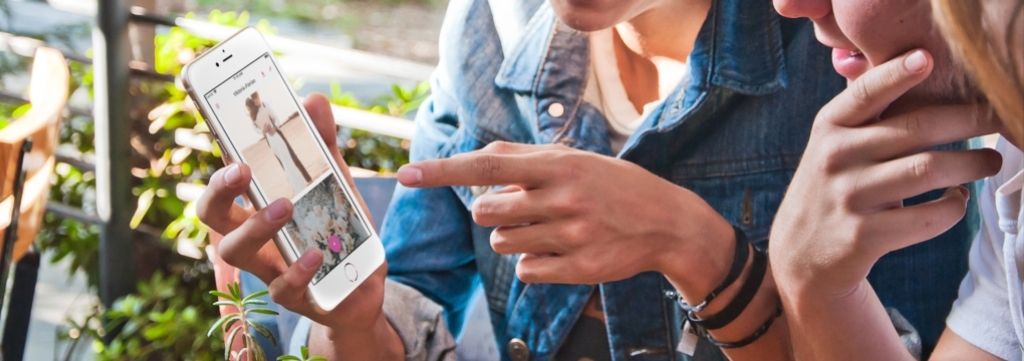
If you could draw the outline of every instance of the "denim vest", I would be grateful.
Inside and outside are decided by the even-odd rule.
[[[830,52],[816,42],[810,22],[780,18],[769,1],[715,0],[689,59],[692,82],[677,89],[649,114],[618,156],[701,195],[710,205],[762,247],[766,247],[770,225],[807,142],[816,112],[846,85],[831,68]],[[398,187],[381,231],[387,254],[390,278],[414,287],[446,309],[451,330],[457,335],[469,300],[478,285],[484,288],[499,350],[504,359],[550,359],[557,352],[595,290],[602,296],[613,360],[660,360],[683,359],[676,350],[682,322],[679,307],[665,295],[674,288],[659,274],[645,273],[622,281],[596,285],[523,284],[514,275],[515,258],[494,254],[489,245],[490,229],[473,224],[469,209],[476,196],[488,190],[466,187],[415,189]],[[527,143],[558,143],[611,156],[606,118],[592,105],[582,101],[589,71],[589,37],[560,23],[548,5],[535,0],[521,1],[511,12],[494,14],[486,0],[455,0],[451,2],[441,36],[441,59],[432,83],[433,94],[416,115],[417,131],[411,150],[413,160],[440,158],[475,150],[497,140]],[[887,307],[896,307],[933,345],[966,267],[964,257],[970,234],[963,223],[937,240],[883,258],[871,279]],[[720,359],[718,351],[703,342],[697,349],[697,360]]]

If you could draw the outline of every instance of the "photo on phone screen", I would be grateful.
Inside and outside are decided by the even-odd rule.
[[[233,148],[240,162],[249,166],[259,192],[268,204],[280,198],[290,198],[294,204],[293,219],[283,228],[297,256],[312,247],[317,247],[324,255],[324,262],[312,281],[317,284],[371,235],[347,197],[338,178],[333,173],[315,132],[302,118],[299,106],[269,53],[265,53],[207,93],[205,97],[215,117],[225,131],[222,144]]]

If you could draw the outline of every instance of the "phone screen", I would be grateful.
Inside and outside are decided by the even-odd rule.
[[[320,248],[325,260],[312,281],[317,284],[370,236],[365,224],[359,217],[337,178],[331,170],[328,157],[317,141],[315,130],[304,121],[299,105],[269,53],[264,53],[204,95],[213,115],[224,129],[222,144],[232,148],[239,157],[239,161],[249,166],[260,195],[269,203],[281,198],[290,198],[294,205],[293,220],[283,228],[297,256],[312,247]]]

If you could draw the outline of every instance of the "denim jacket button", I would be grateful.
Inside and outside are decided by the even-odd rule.
[[[555,102],[550,105],[547,110],[548,114],[552,117],[556,118],[560,117],[564,115],[565,109],[563,105],[561,103]]]
[[[508,342],[508,351],[510,359],[514,361],[526,361],[530,359],[530,351],[526,343],[522,339],[514,338]]]

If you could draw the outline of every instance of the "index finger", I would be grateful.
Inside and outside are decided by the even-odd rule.
[[[445,159],[429,160],[412,163],[400,168],[397,174],[398,180],[405,186],[422,188],[463,185],[467,186],[522,185],[526,188],[531,188],[540,184],[551,177],[550,166],[533,155],[513,154],[501,154],[474,152],[464,154]]]
[[[836,125],[852,127],[861,125],[878,117],[890,104],[929,76],[933,65],[931,56],[926,51],[918,49],[875,67],[849,84],[847,88],[821,109],[818,119],[824,119]]]

